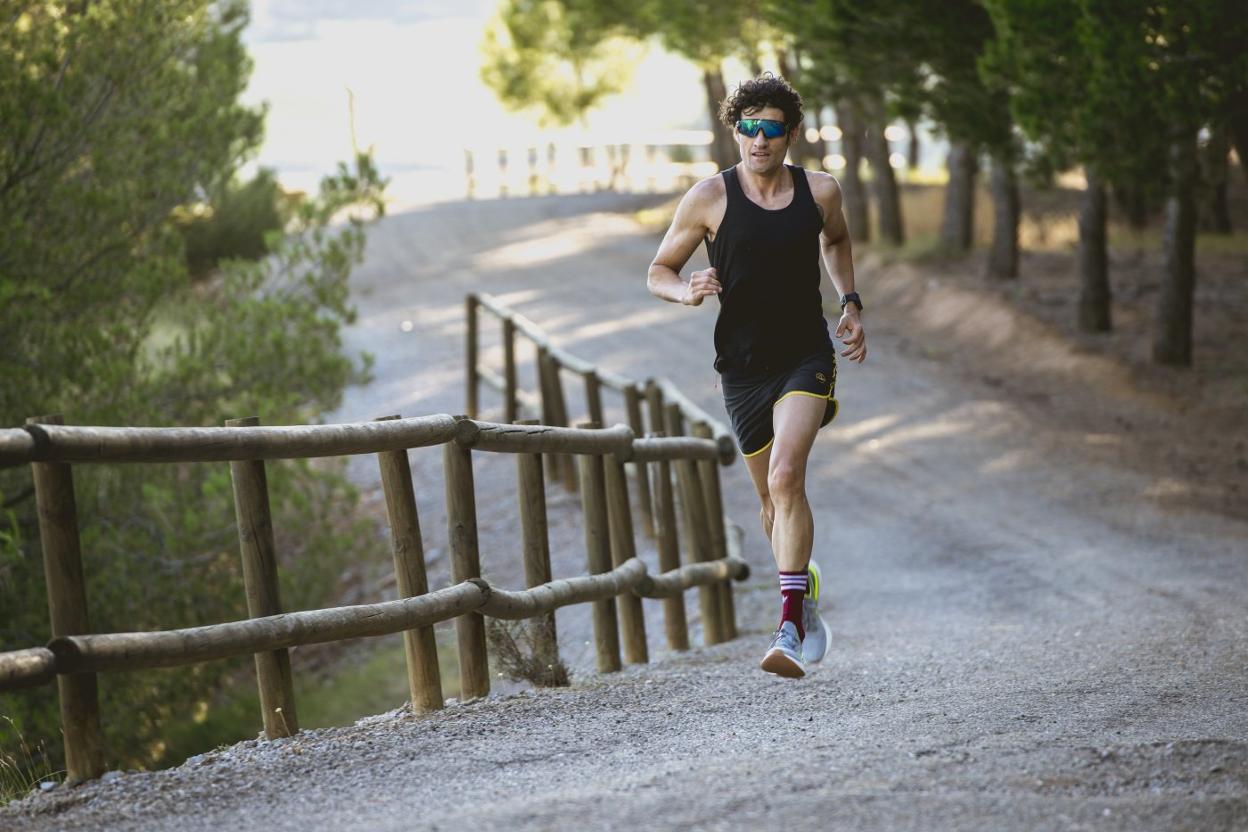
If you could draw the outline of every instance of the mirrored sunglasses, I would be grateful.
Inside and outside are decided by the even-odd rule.
[[[746,118],[738,120],[736,127],[738,133],[748,137],[755,137],[760,130],[766,138],[771,139],[778,138],[784,135],[787,131],[785,124],[780,121],[768,119]]]

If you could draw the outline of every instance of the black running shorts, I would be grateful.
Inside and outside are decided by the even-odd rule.
[[[763,452],[772,445],[774,438],[772,411],[776,404],[788,396],[803,395],[828,400],[820,427],[831,422],[837,414],[838,402],[834,397],[836,376],[836,358],[834,348],[829,347],[804,358],[795,366],[786,370],[747,374],[733,373],[720,376],[725,405],[742,454],[748,458]]]

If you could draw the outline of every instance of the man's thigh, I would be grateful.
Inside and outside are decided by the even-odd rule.
[[[773,424],[775,440],[770,450],[769,471],[780,464],[795,466],[804,472],[807,459],[825,414],[828,403],[827,397],[807,395],[790,395],[777,403],[773,411]]]

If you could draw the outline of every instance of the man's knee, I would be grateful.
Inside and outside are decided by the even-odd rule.
[[[784,504],[801,499],[804,495],[804,470],[799,466],[778,461],[770,470],[768,476],[768,488],[772,503]]]

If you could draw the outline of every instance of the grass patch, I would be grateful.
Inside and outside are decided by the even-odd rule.
[[[42,782],[59,782],[64,779],[65,771],[54,767],[44,746],[30,747],[19,727],[8,716],[2,716],[3,723],[0,727],[4,741],[0,748],[0,807],[24,797]]]

